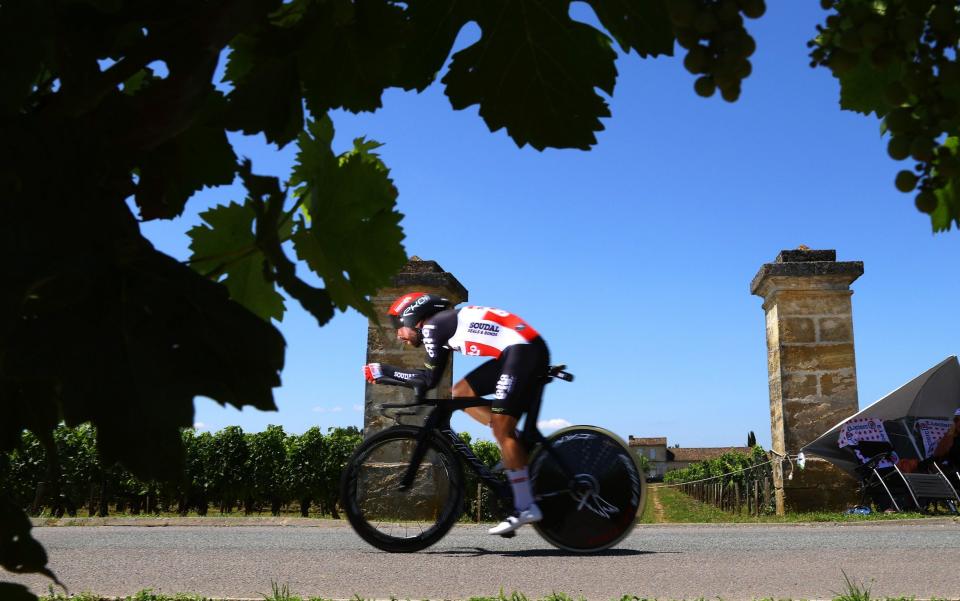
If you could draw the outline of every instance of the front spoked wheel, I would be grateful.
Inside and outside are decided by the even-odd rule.
[[[426,548],[441,539],[456,522],[462,509],[462,469],[456,456],[446,443],[431,435],[428,439],[428,448],[412,485],[406,489],[401,489],[400,482],[406,471],[417,444],[417,438],[423,429],[415,427],[399,426],[382,431],[362,443],[344,470],[341,482],[341,502],[348,519],[359,536],[375,547],[388,552],[412,552]]]
[[[574,426],[554,432],[535,452],[530,462],[530,475],[534,496],[543,513],[543,520],[533,525],[541,536],[556,547],[573,552],[587,553],[606,549],[616,544],[629,534],[645,502],[646,484],[635,456],[620,438],[606,430],[591,426]]]

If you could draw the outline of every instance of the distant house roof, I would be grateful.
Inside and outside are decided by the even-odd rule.
[[[752,452],[750,447],[726,447],[704,448],[678,448],[668,448],[668,460],[673,461],[696,462],[716,458],[724,454],[733,452],[748,455]]]
[[[629,439],[629,446],[666,446],[667,442],[667,437],[636,438],[631,436]]]

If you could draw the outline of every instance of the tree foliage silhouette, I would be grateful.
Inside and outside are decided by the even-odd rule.
[[[503,128],[518,146],[590,149],[616,84],[616,49],[645,58],[672,54],[676,42],[688,51],[683,64],[696,75],[696,93],[736,100],[756,46],[744,21],[764,14],[764,0],[586,0],[597,19],[591,24],[571,19],[569,0],[5,0],[0,7],[0,248],[6,258],[0,268],[0,451],[10,450],[28,428],[55,461],[55,424],[93,422],[103,464],[121,461],[137,478],[167,480],[184,469],[180,429],[192,425],[194,396],[203,395],[224,404],[270,410],[284,359],[284,340],[269,320],[283,318],[285,297],[299,303],[323,324],[348,306],[370,315],[369,296],[406,262],[396,189],[372,142],[361,138],[346,153],[334,153],[329,110],[370,111],[379,109],[385,88],[422,91],[439,77],[454,110],[475,106],[492,132]],[[830,15],[813,44],[813,64],[825,64],[840,78],[843,107],[884,117],[900,157],[904,145],[918,162],[914,175],[898,177],[899,187],[919,186],[918,208],[930,212],[937,231],[960,222],[954,191],[955,143],[941,138],[956,135],[955,52],[957,25],[956,0],[821,0]],[[187,266],[156,250],[140,232],[139,221],[175,218],[198,189],[231,183],[239,176],[247,196],[203,213],[204,224],[191,231],[193,257]],[[20,572],[45,571],[46,558],[19,509],[0,508],[0,564]],[[277,147],[297,143],[297,164],[287,181],[256,175],[252,164],[239,161],[226,133],[261,134]],[[469,22],[479,25],[480,39],[449,57],[459,31]],[[298,266],[312,270],[324,282],[321,288],[298,277]],[[213,82],[218,60],[227,55],[225,85]],[[5,598],[30,596],[12,585],[0,585]],[[903,90],[888,84],[899,76]]]

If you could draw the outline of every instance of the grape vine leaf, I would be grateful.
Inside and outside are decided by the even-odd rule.
[[[886,98],[885,89],[891,83],[900,80],[902,67],[895,63],[883,69],[877,69],[871,65],[868,58],[862,56],[859,65],[839,77],[840,87],[840,105],[842,109],[857,112],[866,115],[874,113],[881,118],[894,108]]]
[[[172,218],[181,214],[188,199],[197,191],[206,186],[226,185],[233,182],[237,169],[237,158],[225,134],[221,120],[224,108],[224,98],[218,93],[211,93],[203,114],[192,126],[143,156],[139,162],[139,179],[135,199],[143,219]]]
[[[937,206],[931,215],[932,231],[937,232],[949,231],[955,222],[960,230],[960,178],[953,177],[948,179],[944,186],[934,189],[937,200]],[[960,150],[960,138],[950,137],[944,141],[943,145],[951,150],[956,157]]]
[[[233,84],[234,88],[227,97],[228,106],[227,121],[228,128],[252,135],[262,132],[268,141],[282,147],[296,138],[303,126],[303,113],[300,81],[293,50],[285,39],[290,34],[282,28],[268,26],[258,36],[240,35],[232,43],[225,73],[224,80]]]
[[[257,248],[253,227],[255,212],[249,203],[243,205],[233,202],[227,205],[219,205],[200,214],[204,222],[186,232],[191,239],[191,266],[200,273],[226,276],[223,283],[229,291],[231,298],[265,320],[272,318],[281,322],[285,309],[283,296],[276,290],[275,285],[264,277],[263,263],[266,259],[262,251]]]
[[[403,233],[400,223],[402,215],[394,209],[398,192],[389,176],[389,170],[374,151],[378,144],[361,139],[355,140],[353,150],[337,158],[330,147],[333,131],[329,118],[310,124],[310,133],[303,133],[299,138],[300,151],[292,182],[303,196],[311,220],[292,235],[297,256],[322,278],[333,302],[342,310],[352,306],[371,316],[373,309],[366,297],[388,283],[389,277],[406,263],[407,257],[402,245]]]
[[[955,222],[960,229],[960,196],[958,196],[958,187],[960,187],[960,182],[956,179],[951,179],[943,186],[933,190],[938,202],[936,207],[930,216],[932,228],[935,233],[949,231]]]
[[[613,94],[617,73],[614,63],[616,56],[609,38],[591,26],[572,20],[569,15],[569,2],[557,0],[515,2],[511,0],[487,0],[478,6],[477,21],[482,31],[481,40],[454,54],[448,73],[442,79],[452,106],[459,110],[477,104],[482,118],[492,132],[504,128],[519,147],[529,144],[540,151],[547,147],[588,149],[596,143],[595,132],[604,129],[599,119],[610,115],[607,103],[597,92],[597,88],[609,94]]]
[[[666,0],[649,0],[642,2],[631,0],[587,0],[602,24],[620,45],[624,52],[635,51],[644,58],[662,55],[672,56],[675,41],[671,22],[666,7]]]
[[[408,4],[406,16],[414,29],[408,40],[403,63],[405,71],[403,78],[409,89],[424,90],[432,83],[443,66],[462,27],[474,18],[476,2],[469,0],[417,0]]]
[[[372,111],[380,107],[383,89],[398,84],[397,77],[401,71],[404,46],[410,27],[401,7],[393,3],[380,1],[356,2],[349,0],[331,0],[326,2],[312,4],[308,12],[299,23],[303,44],[299,52],[297,66],[302,80],[306,104],[314,116],[319,116],[334,108],[342,108],[353,112]]]
[[[133,96],[146,86],[157,79],[152,69],[147,67],[138,71],[124,82],[122,92],[127,95]]]

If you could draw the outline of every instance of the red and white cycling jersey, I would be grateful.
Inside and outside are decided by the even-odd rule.
[[[466,306],[457,312],[457,328],[445,346],[466,355],[499,357],[505,348],[513,345],[526,344],[538,337],[538,333],[520,317],[500,309],[480,306]]]
[[[499,360],[509,347],[520,345],[540,344],[546,362],[547,350],[537,331],[521,318],[504,310],[481,306],[468,306],[461,309],[448,309],[435,314],[424,321],[421,329],[423,346],[427,356],[424,369],[392,366],[381,364],[382,375],[429,389],[434,387],[441,381],[452,350],[466,355],[489,357]]]

